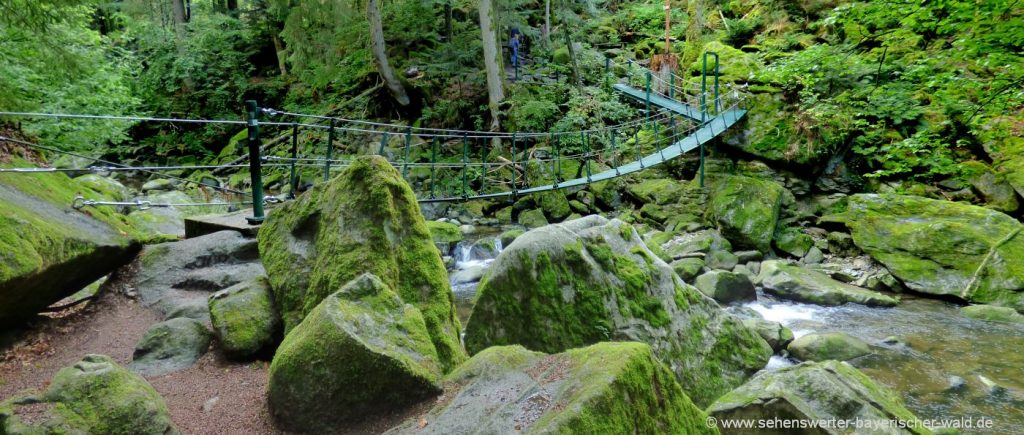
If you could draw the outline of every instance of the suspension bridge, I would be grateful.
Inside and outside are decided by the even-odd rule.
[[[223,193],[253,198],[249,201],[208,203],[196,205],[252,205],[251,223],[262,222],[265,203],[279,202],[277,197],[263,195],[264,174],[284,172],[292,194],[300,189],[301,180],[316,172],[326,182],[333,172],[349,166],[353,158],[334,158],[339,151],[347,155],[378,154],[386,158],[416,190],[422,203],[463,201],[512,197],[583,186],[632,174],[699,150],[700,182],[703,187],[704,146],[744,118],[743,97],[736,88],[720,89],[718,54],[705,54],[699,84],[672,73],[658,74],[629,59],[623,65],[606,58],[603,73],[594,85],[606,88],[643,107],[640,118],[600,128],[550,132],[495,132],[430,128],[298,113],[259,107],[255,101],[246,102],[246,120],[211,120],[95,115],[0,112],[0,117],[46,117],[75,120],[117,120],[136,122],[223,124],[246,128],[247,155],[224,165],[128,166],[63,151],[59,149],[0,136],[0,140],[91,159],[98,164],[79,169],[25,168],[0,168],[0,173],[67,171],[119,172],[132,171],[154,174],[186,170],[249,170],[251,191],[245,192],[226,187],[211,187]],[[79,197],[73,207],[116,205],[146,207],[185,206],[189,204],[154,204],[146,201],[108,202]],[[304,134],[306,141],[323,142],[323,155],[300,155],[300,139]],[[278,137],[264,145],[261,140],[261,132],[277,130]],[[199,182],[179,177],[171,177],[190,184]],[[290,141],[290,151],[276,146]],[[709,58],[714,62],[708,70]]]

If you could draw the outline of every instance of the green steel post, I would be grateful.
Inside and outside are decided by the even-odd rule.
[[[384,156],[385,148],[389,141],[389,133],[387,132],[383,132],[378,151],[378,155]]]
[[[331,119],[330,123],[324,169],[324,173],[323,178],[325,182],[329,180],[330,176],[331,162],[333,154],[333,146],[335,138],[335,120]]]
[[[264,209],[263,186],[261,170],[260,142],[259,135],[259,122],[258,115],[260,110],[255,99],[246,101],[249,161],[250,177],[252,189],[253,216],[245,219],[251,224],[256,225],[260,224],[265,220]]]
[[[523,186],[529,188],[530,184],[529,177],[529,162],[531,155],[528,150],[529,150],[528,140],[530,139],[528,135],[527,137],[523,139],[524,142],[522,147],[526,156],[524,167]]]
[[[703,123],[705,121],[706,107],[706,90],[707,56],[707,52],[704,53],[703,60],[700,101],[701,119]]]
[[[715,114],[717,115],[721,108],[719,97],[719,58],[718,54],[714,54],[715,58],[715,75],[714,80]]]
[[[510,174],[511,172],[511,179],[513,196],[517,196],[518,190],[516,179],[516,170],[517,162],[516,158],[517,146],[517,140],[516,135],[517,134],[513,133],[511,149],[511,158],[512,164]]]
[[[703,190],[705,183],[704,181],[705,177],[705,156],[704,158],[705,153],[704,146],[703,142],[700,142],[699,163],[699,187]]]
[[[410,157],[412,136],[412,128],[411,126],[407,128],[405,144],[405,151],[402,175],[404,179],[408,180],[408,169]]]
[[[670,82],[669,97],[672,99],[676,98],[675,97],[675,75],[670,73]]]
[[[435,136],[432,141],[431,160],[430,187],[430,198],[432,199],[436,197],[435,187],[437,151],[438,143],[439,138]]]
[[[627,60],[627,82],[631,87],[632,85],[632,71],[633,69],[632,64],[632,60]]]
[[[591,149],[590,145],[586,131],[581,132],[585,149],[585,166],[587,178],[587,182],[590,183],[592,182],[591,171]]]
[[[646,90],[645,113],[646,118],[645,120],[645,124],[651,123],[650,122],[651,93],[651,80],[652,76],[649,70],[646,73],[646,84],[645,88]]]
[[[469,152],[469,148],[468,133],[463,132],[463,160],[462,183],[462,195],[464,199],[468,197],[468,172]],[[486,168],[484,172],[486,173]]]
[[[644,165],[640,151],[640,145],[639,138],[638,134],[641,129],[638,125],[634,132],[634,141],[635,151],[636,157],[639,162],[641,168],[644,168]]]
[[[612,156],[614,168],[616,172],[616,175],[620,175],[619,164],[619,159],[617,151],[616,135],[616,131],[611,131]]]
[[[296,171],[297,154],[298,144],[298,129],[299,127],[297,123],[293,123],[291,155],[292,159],[290,167],[290,184],[291,190],[288,196],[292,199],[295,198],[298,185],[298,179]]]
[[[560,148],[560,133],[555,133],[555,142],[554,146],[555,150],[555,161],[556,163],[555,178],[553,186],[557,188],[559,183],[561,180],[561,171]]]
[[[610,63],[611,59],[606,57],[605,62],[605,87],[611,86],[610,85]]]

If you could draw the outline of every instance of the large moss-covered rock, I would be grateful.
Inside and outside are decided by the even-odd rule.
[[[133,355],[133,360],[129,366],[134,371],[147,376],[156,376],[187,368],[193,365],[206,353],[212,340],[212,334],[202,322],[188,317],[177,317],[166,321],[158,323],[150,327],[136,345]]]
[[[635,201],[646,204],[649,203],[659,205],[664,205],[673,204],[679,201],[687,186],[682,182],[676,180],[665,178],[653,178],[634,183],[627,186],[626,191]]]
[[[711,196],[707,211],[709,220],[717,224],[722,234],[736,247],[756,249],[765,253],[769,250],[778,221],[784,187],[773,181],[742,176],[726,175],[715,176],[712,183]]]
[[[762,263],[760,272],[756,281],[763,286],[765,292],[787,299],[829,306],[840,305],[848,302],[852,302],[870,306],[895,306],[899,300],[875,291],[868,290],[837,281],[819,271],[803,267],[779,260],[770,260]]]
[[[749,278],[744,275],[721,270],[713,270],[697,277],[694,283],[695,287],[705,295],[723,303],[727,303],[745,300],[752,300],[756,299],[756,292],[754,286]]]
[[[720,57],[720,63],[718,68],[719,78],[722,82],[729,82],[746,83],[752,80],[757,72],[764,68],[757,56],[751,53],[747,53],[718,41],[712,41],[704,45],[703,51],[717,53]],[[703,57],[694,61],[688,68],[692,75],[700,74],[704,68]],[[707,67],[709,76],[714,74],[714,58],[709,55]],[[709,78],[708,87],[711,83]],[[712,98],[708,97],[709,103]]]
[[[560,221],[569,216],[572,212],[569,202],[564,193],[559,190],[555,190],[538,194],[537,193],[536,198],[538,204],[548,218],[554,221]]]
[[[705,414],[690,401],[668,369],[655,358],[650,347],[641,343],[600,343],[554,355],[532,352],[518,346],[491,347],[476,355],[445,379],[447,400],[440,401],[426,413],[415,416],[387,433],[398,434],[516,433],[603,434],[643,433],[648,434],[716,434],[716,430],[707,427]]]
[[[964,171],[966,180],[981,196],[990,207],[1003,212],[1010,213],[1017,211],[1020,207],[1017,193],[1004,176],[993,171],[987,164],[977,161],[960,162],[960,167]]]
[[[868,377],[846,362],[826,361],[818,363],[807,362],[776,370],[762,372],[741,387],[721,397],[707,409],[707,413],[721,421],[728,419],[734,421],[744,420],[753,422],[769,420],[776,418],[809,421],[845,421],[861,420],[866,427],[869,420],[878,422],[880,428],[860,427],[854,433],[874,434],[910,433],[925,434],[932,433],[918,424],[904,431],[900,431],[888,425],[891,419],[911,423],[918,418],[906,409],[896,394],[876,384]],[[853,433],[850,428],[834,428],[794,429],[783,433],[818,434],[840,434]],[[766,432],[746,432],[722,427],[722,432],[727,434],[760,433]]]
[[[34,315],[44,308],[81,289],[129,261],[137,249],[132,240],[123,234],[124,224],[115,211],[109,207],[75,210],[70,206],[78,193],[93,199],[106,199],[101,194],[85,186],[80,186],[62,174],[24,174],[2,173],[0,177],[0,277],[0,327],[18,323]]]
[[[201,313],[200,320],[209,320],[208,298],[212,293],[264,276],[265,272],[260,261],[256,241],[233,231],[222,231],[199,237],[180,241],[147,246],[139,256],[134,266],[136,272],[133,283],[144,304],[168,316],[184,310]]]
[[[972,302],[1008,306],[1024,313],[1024,261],[1024,235],[1019,234],[1024,226],[1014,218],[990,209],[966,204],[911,196],[862,194],[849,197],[847,211],[823,219],[845,223],[851,229],[854,242],[865,252],[884,265],[909,288],[917,292],[958,298]]]
[[[841,332],[832,332],[830,333],[815,333],[804,335],[791,342],[787,348],[791,355],[800,360],[809,361],[821,361],[830,360],[847,361],[871,353],[870,347],[861,340]]]
[[[446,222],[434,221],[426,221],[427,228],[432,239],[436,244],[440,244],[449,245],[457,243],[463,239],[463,235],[458,225]]]
[[[796,258],[801,258],[805,256],[814,245],[814,240],[810,236],[795,228],[787,228],[778,232],[775,236],[774,244],[777,249]]]
[[[0,403],[0,434],[39,434],[46,433],[69,434],[177,434],[168,410],[162,398],[144,379],[119,366],[110,357],[99,355],[88,355],[73,366],[61,369],[42,393],[19,396]]]
[[[478,288],[478,299],[468,323],[465,338],[467,349],[474,353],[495,345],[519,344],[534,350],[552,353],[605,340],[646,342],[676,374],[685,390],[696,403],[704,404],[736,385],[767,363],[771,350],[762,339],[736,319],[720,310],[716,303],[679,279],[668,265],[650,252],[630,225],[598,216],[584,218],[531,231],[519,237],[498,256]]]
[[[363,272],[376,275],[407,302],[420,309],[443,368],[447,371],[467,358],[458,337],[460,329],[444,264],[431,238],[412,189],[382,156],[360,157],[343,173],[329,182],[317,186],[271,213],[259,233],[259,248],[287,333],[326,297]]]
[[[410,403],[441,391],[442,368],[423,317],[418,309],[406,303],[381,280],[369,273],[357,278],[326,298],[316,307],[285,337],[271,363],[268,399],[271,411],[285,429],[314,432],[330,429],[336,423],[387,410]]]
[[[221,346],[227,355],[234,358],[247,358],[255,355],[261,351],[272,347],[277,342],[280,331],[280,320],[273,303],[273,297],[268,282],[262,277],[251,281],[241,283],[211,295],[208,302],[210,319],[215,333]]]

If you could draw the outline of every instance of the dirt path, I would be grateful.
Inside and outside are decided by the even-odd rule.
[[[26,389],[42,388],[59,369],[73,364],[87,354],[94,353],[108,355],[124,366],[129,363],[135,344],[149,326],[161,320],[156,313],[140,305],[137,301],[113,292],[103,292],[100,298],[86,307],[70,309],[51,319],[40,320],[24,331],[16,332],[18,338],[0,349],[0,401]],[[237,363],[224,360],[217,351],[210,351],[192,368],[161,376],[146,378],[163,397],[179,430],[185,434],[267,434],[279,433],[272,425],[266,405],[267,362]]]

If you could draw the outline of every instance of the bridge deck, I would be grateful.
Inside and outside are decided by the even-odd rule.
[[[658,165],[693,150],[715,138],[740,120],[745,114],[746,110],[731,110],[722,113],[708,122],[688,136],[673,144],[638,160],[587,177],[583,177],[564,181],[557,184],[550,184],[522,189],[515,192],[510,191],[470,196],[466,198],[458,197],[427,199],[420,199],[422,203],[461,201],[465,199],[486,199],[507,197],[582,186],[592,183],[608,180]]]
[[[653,104],[671,111],[682,116],[701,123],[707,117],[702,117],[702,112],[698,109],[678,101],[674,100],[652,93],[649,100]],[[643,102],[647,102],[647,95],[645,91],[631,87],[624,84],[618,83],[613,85],[614,89],[630,97]]]

